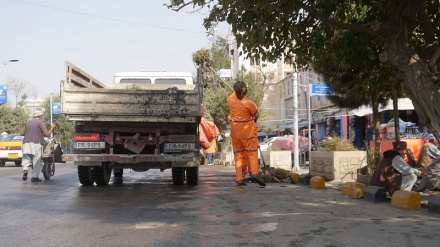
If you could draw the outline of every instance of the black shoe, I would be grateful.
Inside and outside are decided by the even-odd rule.
[[[32,177],[31,182],[41,182],[42,180],[37,177],[38,178],[33,178]]]
[[[260,186],[266,186],[266,183],[257,177],[253,176],[251,178],[250,176],[250,181],[258,183]]]
[[[28,172],[29,171],[23,171],[23,173],[22,180],[25,181],[27,180]]]
[[[237,181],[237,186],[245,186],[248,184],[246,182],[242,181],[238,182]]]

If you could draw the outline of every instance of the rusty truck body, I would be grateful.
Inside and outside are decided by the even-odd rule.
[[[61,113],[66,115],[68,119],[75,122],[75,131],[73,137],[74,150],[72,154],[63,154],[63,161],[72,161],[77,166],[79,182],[83,185],[105,185],[109,183],[112,172],[115,178],[122,178],[124,169],[131,169],[135,171],[146,171],[150,169],[171,170],[172,181],[174,185],[183,185],[185,181],[189,185],[198,185],[198,168],[204,157],[200,152],[199,133],[199,125],[202,114],[203,87],[197,83],[188,83],[188,77],[173,84],[172,80],[166,80],[166,73],[161,73],[163,84],[150,82],[150,83],[135,82],[103,84],[71,63],[65,61],[65,78],[61,83]]]

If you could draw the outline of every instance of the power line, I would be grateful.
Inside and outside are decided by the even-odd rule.
[[[194,33],[205,33],[207,32],[194,31],[190,30],[180,29],[177,28],[160,26],[148,24],[137,22],[130,21],[112,18],[90,14],[80,12],[76,11],[68,10],[55,7],[28,2],[19,0],[9,0],[25,4],[32,5],[44,8],[71,13],[81,15],[97,18],[102,19],[118,22],[119,22],[144,26],[161,29],[165,29],[178,31]]]

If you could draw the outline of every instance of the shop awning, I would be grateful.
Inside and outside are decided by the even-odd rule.
[[[294,126],[293,122],[290,122],[285,124],[279,125],[279,129],[281,130],[282,128],[282,130],[290,128],[293,128]],[[306,120],[302,120],[298,122],[298,128],[300,128],[304,127],[308,125],[308,121]]]
[[[361,107],[350,111],[349,115],[363,116],[372,114],[373,112],[371,107],[369,106],[363,106]],[[398,110],[414,110],[414,107],[411,100],[408,98],[399,98],[398,101]],[[379,112],[390,110],[393,110],[393,100],[389,100],[387,104],[384,106],[380,106],[379,108]]]

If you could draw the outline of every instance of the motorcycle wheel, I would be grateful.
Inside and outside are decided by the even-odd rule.
[[[53,171],[53,164],[47,161],[45,162],[44,163],[44,164],[42,168],[42,172],[45,179],[48,180],[50,179],[53,174],[52,169]]]

